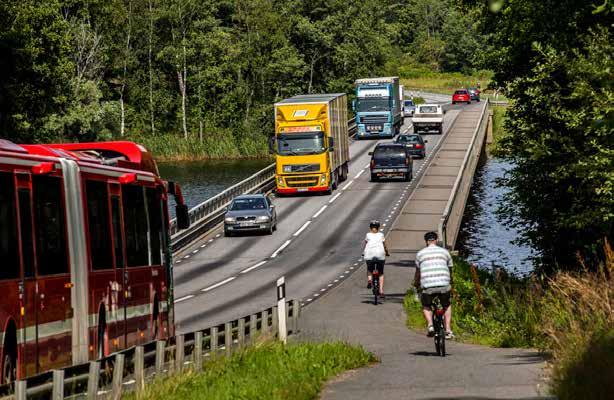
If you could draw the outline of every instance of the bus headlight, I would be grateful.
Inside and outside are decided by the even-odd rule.
[[[325,184],[327,179],[327,175],[326,174],[322,174],[321,176],[320,183],[321,185]]]
[[[277,179],[278,184],[279,186],[283,186],[284,184],[283,177],[279,176]]]

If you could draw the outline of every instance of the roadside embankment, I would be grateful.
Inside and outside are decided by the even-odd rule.
[[[188,161],[218,159],[228,160],[233,159],[263,158],[268,156],[268,149],[265,135],[256,134],[247,134],[237,137],[228,131],[220,131],[213,134],[203,135],[202,140],[198,137],[190,137],[186,139],[180,136],[172,134],[165,134],[157,136],[147,136],[149,135],[127,137],[126,140],[130,140],[143,145],[151,152],[157,161]]]
[[[521,279],[510,276],[501,271],[493,273],[477,269],[461,259],[455,258],[453,306],[453,328],[458,340],[473,343],[485,344],[495,347],[536,347],[551,355],[550,386],[553,393],[560,399],[606,399],[614,390],[614,285],[612,281],[614,274],[614,253],[607,245],[604,251],[608,256],[608,264],[600,272],[559,273],[550,278],[529,277]],[[412,291],[406,295],[404,303],[407,315],[407,323],[410,328],[424,330],[421,307]]]
[[[372,355],[360,347],[338,342],[316,343],[296,343],[285,345],[280,343],[264,342],[250,347],[231,356],[212,360],[205,364],[202,372],[187,371],[183,373],[159,380],[148,386],[137,398],[154,400],[227,399],[279,399],[304,400],[317,398],[323,382],[344,371],[364,366],[376,360]],[[127,399],[137,399],[136,394],[130,394]]]

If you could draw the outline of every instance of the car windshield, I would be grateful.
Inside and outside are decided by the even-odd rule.
[[[295,133],[278,136],[277,140],[278,148],[278,152],[280,155],[317,154],[324,152],[324,135],[321,131],[317,133]]]
[[[404,106],[413,106],[414,104],[412,100],[405,100],[404,102]]]
[[[365,112],[386,111],[390,110],[390,98],[357,98],[356,111],[359,112]]]
[[[422,106],[420,107],[419,108],[419,113],[437,113],[437,106]]]
[[[256,210],[262,209],[266,209],[266,204],[264,198],[239,198],[234,200],[230,209],[232,211]]]
[[[419,143],[420,141],[420,139],[418,135],[401,135],[397,137],[397,142],[402,143]]]
[[[465,90],[459,90],[455,91],[455,94],[458,95],[466,95],[467,93],[467,91]]]
[[[391,146],[381,146],[376,148],[374,154],[373,153],[374,158],[379,159],[383,159],[397,157],[405,157],[406,155],[405,151],[404,151],[403,147]]]

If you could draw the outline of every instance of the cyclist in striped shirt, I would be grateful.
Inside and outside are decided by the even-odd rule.
[[[452,270],[453,262],[450,253],[444,248],[437,245],[438,234],[434,232],[427,232],[424,236],[426,247],[419,251],[416,256],[416,270],[414,280],[414,285],[421,293],[421,301],[423,308],[423,313],[428,326],[427,333],[429,337],[434,335],[434,329],[432,325],[432,314],[431,307],[435,293],[439,296],[443,307],[447,307],[444,317],[446,332],[446,339],[450,339],[454,338],[451,326],[452,312],[450,302],[450,296],[452,281]]]

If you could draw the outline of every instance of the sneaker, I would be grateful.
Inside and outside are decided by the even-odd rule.
[[[446,332],[445,338],[447,339],[445,340],[453,340],[455,337],[452,331],[448,331],[450,332]]]
[[[367,285],[367,289],[371,289],[372,287],[372,283],[369,281]]]
[[[429,326],[428,327],[427,332],[427,336],[429,337],[433,337],[435,335],[435,331],[433,326],[431,325]]]

